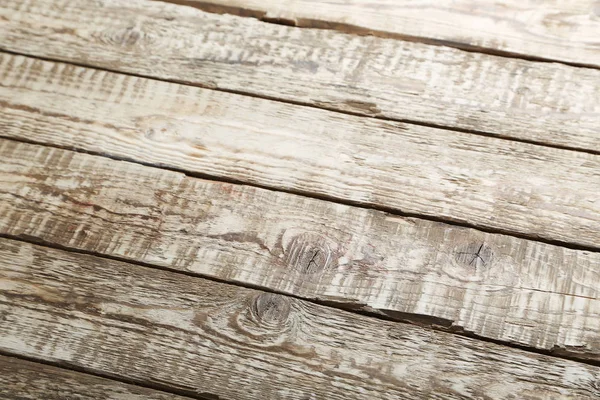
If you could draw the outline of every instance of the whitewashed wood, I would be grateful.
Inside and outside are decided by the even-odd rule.
[[[143,400],[147,399],[158,400],[184,400],[189,398],[136,386],[94,376],[10,357],[0,356],[0,397],[5,400],[37,400],[41,399],[48,400],[86,400]]]
[[[575,250],[423,220],[393,216],[389,214],[245,186],[200,180],[179,173],[62,150],[3,140],[0,145],[0,233],[75,249],[144,263],[327,302],[340,307],[376,312],[393,318],[453,331],[468,331],[482,337],[529,346],[582,359],[600,361],[600,253]]]
[[[462,51],[452,48],[374,37],[356,36],[329,30],[303,29],[265,23],[255,19],[206,13],[194,8],[141,0],[122,1],[116,0],[5,0],[0,5],[0,48],[16,52],[208,87],[278,99],[341,111],[485,132],[489,134],[600,153],[600,70],[573,67],[557,64],[533,62]]]
[[[330,198],[464,223],[482,228],[600,249],[600,156],[443,130],[365,118],[111,73],[3,54],[0,59],[0,100],[4,109],[0,117],[1,136],[29,140],[97,152],[127,159],[173,167],[197,173]]]
[[[491,2],[478,0],[431,1],[427,0],[239,0],[161,0],[173,3],[193,6],[206,11],[256,17],[266,21],[278,21],[301,27],[334,29],[348,32],[439,43],[462,48],[513,54],[529,57],[600,67],[600,2],[593,0],[504,0]]]
[[[472,339],[367,317],[287,297],[93,257],[74,254],[2,239],[0,243],[1,309],[4,321],[0,326],[0,349],[29,357],[41,358],[149,384],[153,382],[224,399],[457,399],[468,398],[511,399],[516,396],[537,399],[571,398],[583,399],[599,397],[600,367],[530,353]]]

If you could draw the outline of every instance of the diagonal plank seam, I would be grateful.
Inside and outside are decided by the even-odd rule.
[[[478,53],[506,58],[510,58],[536,62],[555,63],[581,68],[600,69],[597,65],[579,62],[573,62],[546,57],[532,55],[453,41],[406,34],[362,27],[354,24],[332,21],[325,21],[309,18],[297,18],[293,19],[269,17],[267,12],[260,10],[211,3],[210,1],[184,0],[152,0],[194,8],[205,12],[222,15],[227,14],[242,17],[253,18],[265,23],[288,26],[297,28],[308,29],[333,30],[338,32],[360,36],[371,36],[444,47],[449,47],[471,53]]]
[[[460,220],[456,220],[415,213],[404,212],[396,208],[364,203],[333,196],[329,196],[307,191],[288,189],[276,186],[263,185],[258,183],[239,180],[234,178],[218,176],[188,170],[168,165],[142,161],[132,157],[126,157],[68,146],[63,146],[41,142],[29,139],[9,137],[0,134],[0,139],[15,142],[38,145],[106,158],[117,161],[124,161],[148,167],[166,170],[183,174],[188,177],[202,179],[217,182],[221,182],[258,188],[276,192],[291,194],[313,199],[369,210],[381,211],[393,216],[409,217],[473,229],[492,234],[501,234],[527,240],[578,250],[594,252],[600,252],[600,246],[590,246],[558,240],[552,240],[545,238],[497,228],[491,228],[470,223]]]
[[[42,357],[35,357],[7,352],[7,351],[0,349],[0,356],[3,356],[49,366],[61,369],[85,374],[139,387],[150,389],[193,399],[202,400],[225,400],[213,394],[207,393],[200,393],[195,390],[189,389],[182,387],[175,387],[174,382],[167,385],[157,381],[150,383],[134,380],[121,375],[115,375],[92,369],[86,368],[64,361],[51,361]]]
[[[99,71],[113,73],[160,82],[167,82],[209,90],[276,102],[277,103],[294,105],[313,109],[324,110],[335,113],[365,118],[371,118],[383,121],[396,122],[419,126],[469,134],[507,141],[529,144],[544,147],[590,154],[595,155],[600,155],[600,150],[565,145],[549,142],[544,142],[484,131],[451,126],[409,119],[388,117],[380,114],[377,110],[371,114],[352,111],[328,106],[327,102],[311,103],[265,95],[257,93],[212,86],[200,83],[176,79],[162,79],[149,75],[124,71],[119,69],[105,68],[92,63],[75,62],[57,58],[51,58],[8,50],[0,46],[0,54],[4,53],[10,55],[19,56],[51,62],[55,62],[73,66],[87,68]]]
[[[49,0],[45,0],[48,10],[22,13],[16,0],[8,0],[12,7],[2,8],[11,22],[1,30],[11,39],[1,44],[2,48],[22,53],[87,63],[173,81],[187,81],[205,86],[311,103],[316,107],[337,108],[370,116],[376,114],[394,119],[405,119],[488,132],[565,146],[600,151],[594,120],[598,114],[599,70],[570,67],[559,63],[548,64],[460,51],[456,49],[381,38],[350,35],[331,30],[296,29],[292,27],[265,23],[255,19],[207,13],[191,7],[181,7],[170,3],[135,0],[123,10],[116,0],[103,0],[93,3],[77,0],[64,5],[64,10],[55,15]],[[80,27],[80,19],[95,21],[101,15],[107,19]],[[241,0],[210,0],[219,3],[239,2]],[[245,32],[252,32],[253,41],[247,41]],[[44,25],[38,29],[36,20],[43,20]]]
[[[48,248],[105,259],[186,276],[228,285],[241,287],[284,296],[326,307],[340,310],[390,322],[406,324],[436,331],[450,333],[456,335],[525,351],[531,353],[549,356],[594,366],[600,366],[600,361],[576,357],[567,352],[571,349],[576,350],[578,346],[565,346],[555,345],[551,350],[546,350],[519,344],[515,342],[494,339],[476,334],[457,325],[453,325],[453,321],[447,319],[412,313],[399,312],[394,310],[375,309],[363,304],[340,301],[324,300],[318,298],[296,295],[292,293],[284,293],[265,286],[254,285],[250,283],[241,281],[232,281],[216,277],[163,266],[146,262],[63,245],[47,241],[38,237],[25,234],[15,235],[0,233],[0,238],[29,243]],[[167,390],[156,387],[155,389],[166,391]],[[572,297],[586,297],[572,295]],[[182,392],[181,394],[190,395]]]

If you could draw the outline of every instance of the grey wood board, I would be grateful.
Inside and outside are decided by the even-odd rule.
[[[534,354],[472,339],[367,317],[287,297],[100,258],[41,247],[0,238],[0,274],[1,278],[0,307],[4,320],[0,325],[0,350],[24,356],[40,358],[148,384],[156,382],[207,397],[223,399],[332,399],[459,399],[468,398],[511,399],[517,396],[530,399],[594,398],[600,395],[598,384],[600,368],[571,361]]]
[[[600,42],[597,37],[600,30],[600,3],[594,0],[557,0],[542,2],[534,0],[505,0],[494,2],[475,0],[432,1],[423,0],[246,0],[163,0],[172,3],[193,6],[206,11],[256,17],[262,20],[308,28],[333,29],[349,33],[366,34],[425,42],[429,42],[477,51],[529,58],[537,58],[600,67]]]
[[[364,115],[449,127],[556,146],[600,152],[600,70],[573,67],[554,63],[542,63],[469,52],[447,47],[375,37],[357,36],[329,30],[305,29],[271,24],[248,18],[207,13],[193,8],[159,2],[106,0],[4,0],[0,6],[0,49],[162,79],[171,80]]]
[[[365,118],[118,74],[4,54],[0,59],[2,67],[0,97],[4,110],[0,117],[2,136],[88,151],[210,176],[414,215],[461,223],[470,226],[592,249],[600,248],[600,156],[457,132]]]
[[[0,233],[78,250],[143,263],[326,302],[342,307],[363,310],[442,329],[472,332],[481,337],[528,346],[581,359],[600,360],[599,253],[572,249],[418,219],[399,217],[390,214],[241,185],[197,179],[175,172],[53,148],[0,140]]]

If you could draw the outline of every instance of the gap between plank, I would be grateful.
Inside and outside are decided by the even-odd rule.
[[[497,228],[495,229],[469,223],[465,221],[407,212],[390,207],[362,203],[344,198],[319,194],[308,191],[290,189],[244,181],[236,179],[197,172],[188,171],[184,169],[162,164],[143,161],[134,158],[118,156],[103,152],[81,149],[75,147],[56,145],[28,139],[8,137],[0,134],[0,139],[61,149],[89,155],[98,156],[118,161],[123,161],[154,168],[166,170],[183,174],[188,177],[232,184],[254,187],[271,191],[280,192],[349,206],[363,209],[380,211],[392,215],[401,217],[414,218],[472,229],[491,234],[500,234],[531,241],[583,251],[600,252],[600,244],[593,246],[582,245],[575,243],[548,239]]]
[[[347,23],[306,18],[289,19],[285,18],[270,18],[265,11],[211,3],[210,1],[181,0],[152,0],[156,1],[194,8],[208,13],[219,14],[228,14],[240,17],[247,17],[256,19],[262,22],[305,29],[332,30],[343,33],[361,36],[372,36],[443,47],[449,47],[471,53],[478,53],[507,58],[511,58],[534,62],[555,63],[581,68],[600,69],[597,65],[591,64],[572,62],[508,51],[473,45],[454,41],[417,36],[367,28]]]
[[[236,90],[221,88],[217,88],[199,83],[176,79],[161,79],[148,75],[122,71],[115,69],[100,67],[90,64],[78,62],[66,61],[59,59],[31,55],[26,53],[22,53],[5,49],[0,46],[0,53],[24,57],[79,67],[87,68],[95,70],[113,73],[156,81],[167,82],[194,87],[199,87],[206,90],[229,93],[254,98],[315,109],[324,110],[341,114],[367,118],[373,118],[378,120],[403,123],[418,126],[476,135],[501,140],[528,144],[562,150],[586,153],[594,155],[600,155],[600,150],[588,149],[575,147],[520,138],[476,130],[457,127],[450,127],[443,125],[407,119],[394,118],[378,115],[371,115],[329,107],[324,104],[317,105],[300,101],[285,99]]]
[[[0,349],[0,355],[6,357],[28,361],[61,369],[75,372],[119,382],[126,384],[172,394],[192,399],[203,400],[225,400],[216,395],[209,393],[199,393],[194,390],[176,387],[176,384],[168,385],[158,382],[148,382],[138,381],[117,375],[102,372],[74,365],[67,362],[59,361],[51,361],[41,358],[31,357],[5,351]]]
[[[383,310],[379,312],[369,307],[341,301],[330,301],[313,298],[303,297],[247,283],[222,279],[197,273],[174,269],[137,260],[132,260],[117,256],[104,254],[94,251],[79,249],[47,241],[27,234],[15,235],[0,233],[0,238],[35,244],[43,247],[111,260],[190,277],[197,279],[203,279],[217,283],[246,288],[263,292],[276,294],[323,306],[382,320],[418,326],[423,329],[428,329],[449,334],[453,334],[468,338],[537,354],[563,359],[594,366],[600,367],[600,361],[578,358],[567,353],[568,349],[555,345],[551,350],[538,349],[511,342],[483,337],[466,330],[459,326],[453,326],[452,321],[420,314],[398,312],[392,311],[387,312]],[[190,396],[189,392],[185,395]]]

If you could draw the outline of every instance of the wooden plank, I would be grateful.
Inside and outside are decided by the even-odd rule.
[[[381,208],[398,210],[413,215],[423,215],[493,230],[597,249],[600,245],[600,156],[443,130],[352,116],[309,108],[98,71],[4,54],[1,58],[0,97],[4,110],[0,118],[3,136],[86,150],[147,163],[162,165],[202,174]]]
[[[425,0],[327,0],[161,0],[177,4],[189,5],[206,11],[256,17],[266,21],[277,21],[301,27],[333,29],[346,32],[429,42],[488,52],[536,58],[600,67],[600,4],[594,0],[554,0],[541,3],[535,0],[504,0],[492,3],[475,0],[456,0],[449,2],[433,2]]]
[[[389,317],[448,330],[471,332],[479,336],[591,360],[600,361],[600,253],[570,249],[418,219],[397,217],[390,214],[246,186],[201,180],[173,172],[84,154],[3,140],[0,145],[0,233],[127,260],[131,260],[330,303],[348,309],[376,312]]]
[[[105,0],[4,0],[0,6],[0,15],[5,21],[0,26],[0,48],[9,51],[208,87],[305,104],[346,112],[455,128],[556,146],[600,152],[598,124],[600,117],[600,71],[557,64],[533,62],[462,51],[452,48],[374,37],[356,36],[329,30],[304,29],[265,23],[254,19],[208,13],[192,8],[158,2]]]
[[[158,400],[184,400],[189,398],[119,382],[112,380],[32,362],[4,356],[0,356],[0,395],[2,399],[9,400],[43,399],[47,400],[84,399],[95,400],[99,399],[112,400],[143,400],[147,399]]]
[[[465,398],[510,399],[517,395],[533,399],[595,398],[599,396],[600,367],[539,355],[459,336],[371,318],[287,297],[94,257],[60,251],[2,239],[0,243],[2,288],[0,302],[4,323],[0,324],[0,349],[24,356],[41,358],[149,384],[157,381],[163,385],[226,399],[303,399],[428,398],[461,399]]]

